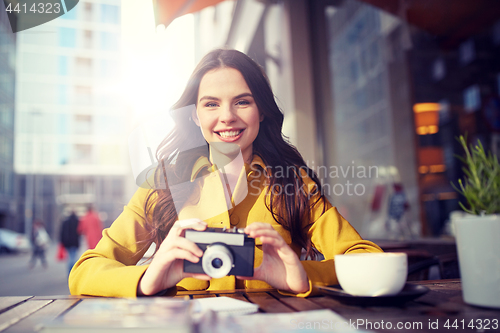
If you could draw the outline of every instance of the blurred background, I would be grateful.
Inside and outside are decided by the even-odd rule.
[[[425,257],[454,251],[453,234],[449,221],[461,198],[452,186],[462,175],[461,162],[455,157],[463,153],[455,137],[466,132],[470,143],[480,140],[485,147],[498,155],[500,148],[500,8],[496,0],[156,0],[149,1],[118,0],[82,0],[63,16],[33,28],[13,33],[4,7],[0,13],[0,228],[14,231],[30,239],[34,219],[42,220],[54,246],[58,242],[61,223],[72,210],[82,217],[91,204],[105,227],[109,227],[137,188],[131,171],[127,139],[129,134],[145,120],[168,110],[180,95],[191,72],[202,56],[214,48],[227,47],[245,52],[265,69],[285,118],[284,133],[299,150],[310,167],[320,175],[326,196],[364,237],[380,240],[388,250],[410,247]],[[50,268],[57,264],[54,250],[47,253]],[[1,269],[22,260],[3,262],[8,257],[0,256]],[[28,256],[21,265],[27,269]]]

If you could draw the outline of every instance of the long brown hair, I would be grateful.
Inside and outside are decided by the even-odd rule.
[[[187,86],[177,103],[173,106],[172,110],[181,110],[190,105],[196,105],[200,81],[206,73],[214,69],[227,67],[236,69],[242,74],[264,119],[260,124],[259,132],[253,144],[253,153],[259,155],[269,170],[267,194],[269,198],[266,205],[276,222],[283,226],[291,235],[292,242],[306,249],[307,256],[315,257],[317,253],[302,228],[304,219],[309,219],[312,206],[319,203],[324,205],[324,198],[321,191],[321,185],[314,171],[306,165],[301,155],[282,133],[283,114],[277,105],[267,77],[261,67],[245,54],[235,50],[217,49],[207,54],[200,62],[189,79]],[[208,145],[183,152],[181,148],[187,142],[200,139],[201,132],[190,118],[191,112],[174,112],[175,126],[173,130],[158,148],[157,155],[161,167],[157,169],[156,180],[166,182],[165,175],[168,174],[168,182],[185,182],[190,179],[192,167],[199,157],[208,155]],[[176,195],[175,201],[166,185],[166,189],[157,188],[150,193],[145,203],[146,219],[153,227],[153,238],[157,245],[161,243],[177,219],[176,207],[182,207],[191,189],[185,188],[185,195]],[[304,190],[304,184],[301,171],[306,173],[316,184],[313,189]],[[294,195],[284,195],[276,189],[287,189],[292,185]],[[274,178],[272,170],[281,170],[291,171],[282,173]]]

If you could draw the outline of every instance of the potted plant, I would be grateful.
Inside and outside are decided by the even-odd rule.
[[[459,157],[464,164],[463,170],[466,178],[458,181],[457,191],[465,197],[468,207],[460,203],[463,210],[468,213],[453,219],[460,269],[464,302],[468,304],[487,307],[500,308],[500,165],[497,157],[490,152],[486,153],[480,141],[474,146],[468,147],[465,137],[460,136],[458,140],[465,151],[465,157]]]

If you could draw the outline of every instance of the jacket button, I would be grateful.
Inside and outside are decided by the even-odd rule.
[[[237,215],[233,215],[235,216],[231,216],[230,223],[233,226],[235,226],[239,224],[240,220],[239,216]]]

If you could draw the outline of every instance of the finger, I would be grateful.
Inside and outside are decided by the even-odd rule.
[[[277,238],[278,239],[282,239],[281,235],[276,231],[273,229],[258,229],[260,230],[251,231],[249,234],[249,236],[254,238],[259,237],[264,237],[264,236]]]
[[[254,268],[254,273],[252,277],[244,276],[236,276],[236,278],[243,280],[260,280],[264,281],[261,270],[262,265],[259,266]]]
[[[195,278],[201,280],[207,280],[207,281],[212,279],[211,277],[205,274],[187,273],[186,274],[185,272],[184,277],[188,277]]]
[[[261,222],[253,222],[245,228],[245,232],[248,233],[252,231],[263,229],[267,229],[271,230],[272,229],[274,230],[272,226],[270,224]]]
[[[274,247],[281,247],[285,244],[283,240],[278,239],[274,237],[262,236],[259,237],[262,243],[263,244],[270,245]]]
[[[256,278],[252,276],[251,277],[249,276],[236,276],[237,279],[242,280],[255,280]]]
[[[172,248],[177,248],[182,249],[189,252],[198,257],[200,257],[203,255],[203,251],[193,242],[192,241],[182,237],[178,237],[172,241],[171,244]]]
[[[187,260],[193,263],[195,263],[199,262],[200,258],[192,253],[183,249],[177,248],[170,250],[169,254],[173,260],[172,261],[179,259],[183,260]]]
[[[255,237],[255,233],[264,230],[271,231],[275,231],[275,229],[269,224],[265,223],[261,223],[257,224],[258,223],[252,223],[252,224],[246,227],[245,229],[245,233],[251,237]]]
[[[173,225],[176,225],[181,228],[187,228],[193,225],[195,225],[201,222],[204,222],[201,220],[196,218],[192,218],[192,219],[179,220]]]
[[[198,231],[202,231],[206,229],[207,225],[207,223],[199,219],[188,219],[186,220],[180,220],[176,222],[172,228],[171,232],[174,231],[175,236],[179,236],[183,237],[186,229],[193,229]]]
[[[203,254],[203,251],[193,242],[183,237],[173,237],[172,239],[166,240],[160,245],[160,249],[157,253],[157,257],[159,255],[165,256],[170,254],[172,250],[181,249],[187,251],[200,258]]]

